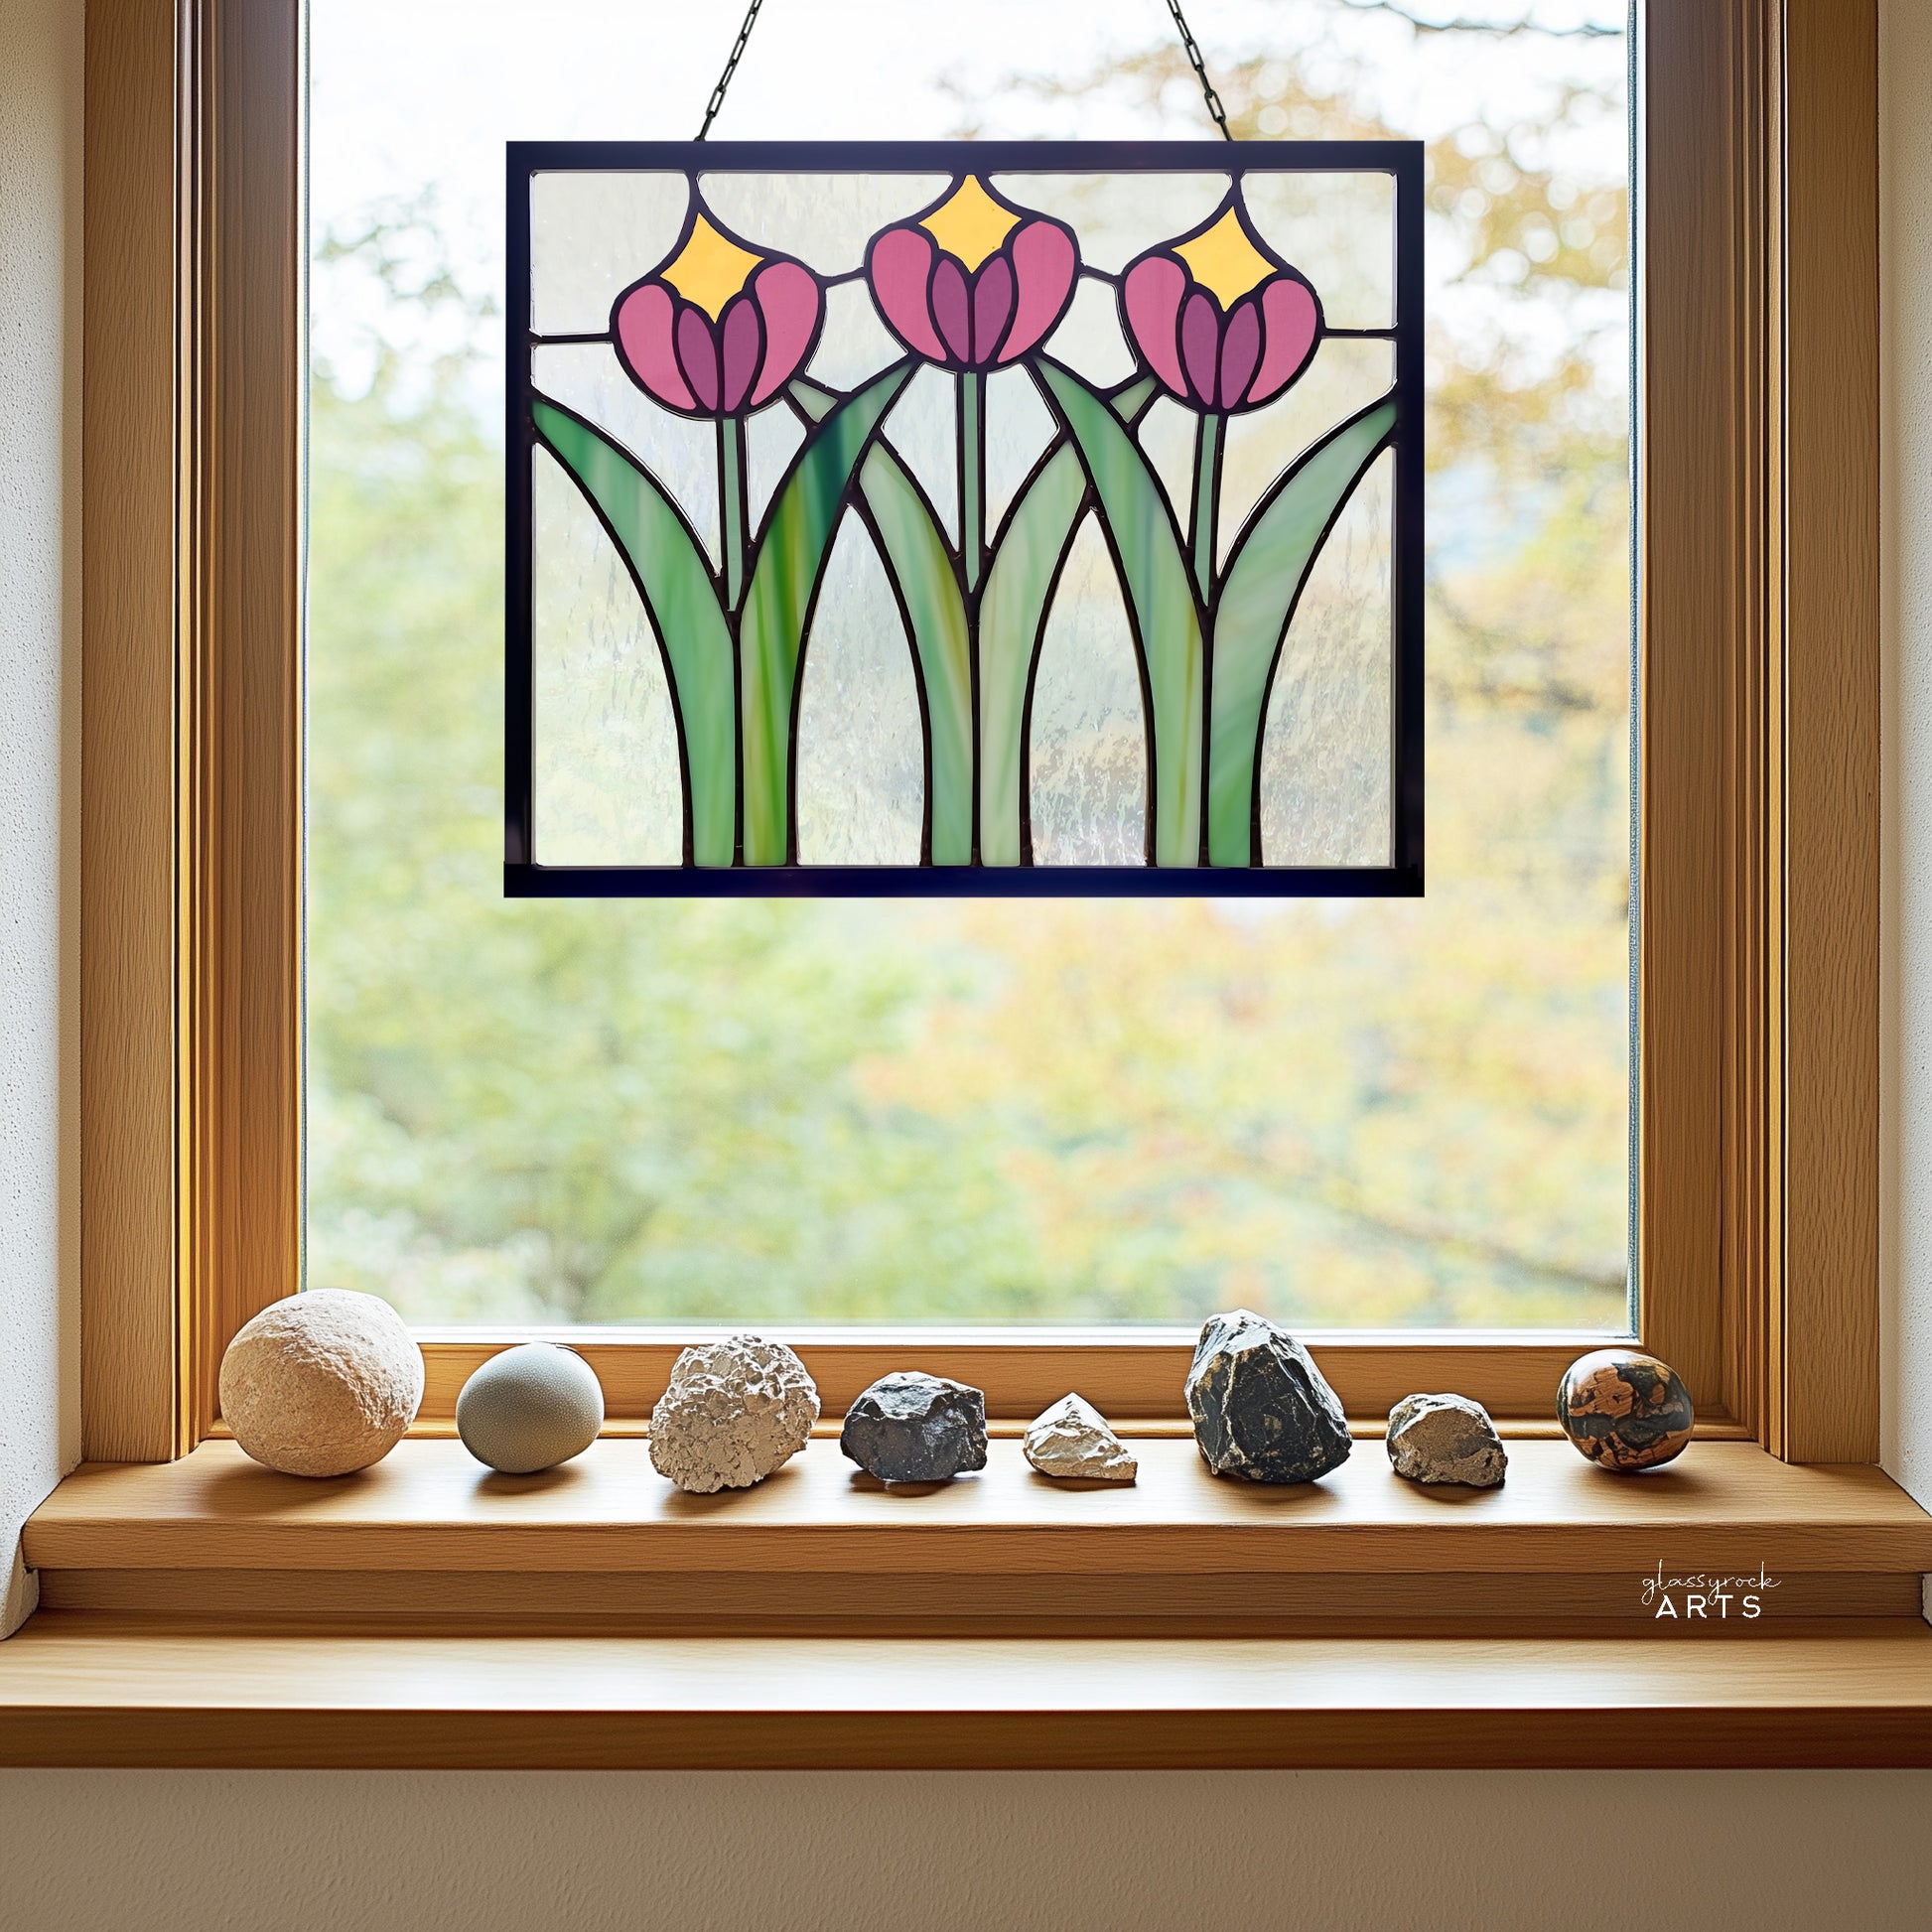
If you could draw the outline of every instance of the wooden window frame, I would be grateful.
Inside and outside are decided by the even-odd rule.
[[[1708,1433],[1753,1439],[1787,1461],[1872,1462],[1878,1454],[1878,552],[1876,0],[1655,0],[1645,31],[1640,578],[1638,1333],[1686,1374]],[[215,1372],[233,1329],[302,1279],[302,507],[304,47],[300,0],[89,0],[86,40],[80,1079],[83,1450],[90,1460],[169,1461],[216,1430]],[[981,1384],[996,1416],[1024,1416],[1074,1382],[1125,1419],[1176,1414],[1182,1342],[955,1335],[849,1335],[806,1346],[830,1411],[907,1355]],[[1459,1387],[1510,1419],[1547,1418],[1558,1369],[1587,1337],[1317,1338],[1315,1350],[1351,1412],[1369,1419],[1412,1387]],[[591,1338],[618,1431],[646,1415],[676,1344]],[[424,1432],[446,1429],[457,1389],[488,1338],[431,1340]]]

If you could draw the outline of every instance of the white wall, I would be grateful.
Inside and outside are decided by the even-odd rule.
[[[18,1559],[19,1525],[78,1454],[77,1210],[74,1148],[76,951],[74,947],[79,604],[77,463],[79,350],[81,10],[77,0],[0,0],[0,1636],[32,1601]]]
[[[521,1928],[762,1927],[1001,1932],[1271,1927],[1615,1928],[1665,1920],[1711,1928],[1919,1928],[1932,1921],[1932,1776],[1916,1773],[1674,1773],[1645,1774],[800,1775],[0,1772],[0,1932],[165,1932]],[[0,0],[0,1549],[75,1450],[71,1160],[72,876],[75,572],[73,499],[79,0]],[[1932,1357],[1932,0],[1884,0],[1886,85],[1888,764],[1888,961],[1887,1466],[1932,1502],[1932,1410],[1912,1370]]]

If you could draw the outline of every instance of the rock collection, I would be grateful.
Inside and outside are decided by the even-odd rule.
[[[1695,1413],[1692,1398],[1676,1372],[1659,1359],[1636,1350],[1612,1348],[1589,1352],[1571,1365],[1559,1385],[1557,1417],[1569,1441],[1588,1459],[1616,1473],[1629,1473],[1670,1461],[1688,1446],[1694,1433]]]
[[[1134,1483],[1138,1476],[1138,1461],[1102,1416],[1077,1393],[1070,1393],[1043,1411],[1029,1427],[1023,1445],[1027,1460],[1039,1472],[1050,1477]]]
[[[243,1326],[224,1353],[219,1382],[221,1413],[245,1452],[277,1471],[316,1477],[343,1475],[377,1462],[410,1428],[424,1394],[424,1358],[398,1314],[379,1297],[325,1288],[277,1302]],[[1340,1467],[1353,1447],[1340,1402],[1307,1349],[1279,1324],[1246,1309],[1214,1314],[1203,1326],[1183,1386],[1198,1450],[1211,1472],[1274,1485],[1312,1482]],[[812,1378],[793,1349],[750,1333],[684,1348],[651,1418],[647,1454],[656,1470],[688,1493],[756,1485],[805,1447],[821,1408]],[[506,1474],[536,1473],[583,1453],[604,1426],[604,1393],[590,1364],[570,1348],[534,1341],[493,1354],[467,1381],[455,1407],[458,1435],[476,1458]],[[935,1483],[988,1466],[985,1395],[979,1388],[909,1369],[880,1377],[852,1403],[839,1436],[841,1452],[883,1483]],[[1627,1473],[1671,1460],[1691,1442],[1695,1419],[1690,1393],[1666,1363],[1630,1348],[1599,1349],[1573,1362],[1558,1391],[1557,1416],[1571,1443],[1601,1467]],[[1410,1394],[1390,1410],[1385,1445],[1393,1474],[1418,1484],[1495,1487],[1505,1480],[1509,1457],[1488,1412],[1474,1399],[1449,1392]],[[1060,1480],[1134,1483],[1138,1457],[1094,1406],[1072,1391],[1036,1416],[1024,1435],[1024,1457],[1039,1474]]]
[[[653,1466],[681,1489],[698,1495],[751,1486],[770,1475],[805,1445],[821,1411],[816,1386],[795,1351],[749,1333],[684,1348],[674,1365],[668,1388],[652,1410],[648,1449]]]
[[[1417,1483],[1490,1487],[1504,1482],[1508,1455],[1483,1405],[1458,1394],[1412,1394],[1398,1402],[1389,1414],[1386,1448],[1395,1474]]]
[[[1327,1474],[1348,1458],[1352,1443],[1340,1403],[1304,1346],[1277,1324],[1244,1309],[1212,1316],[1204,1325],[1183,1387],[1200,1453],[1215,1473],[1275,1484],[1305,1483]]]
[[[408,1430],[420,1406],[425,1384],[424,1357],[399,1314],[379,1297],[351,1291],[317,1289],[284,1299],[259,1312],[241,1327],[224,1352],[219,1375],[220,1412],[246,1454],[278,1471],[310,1477],[340,1476],[379,1461]]]
[[[467,1380],[458,1398],[455,1417],[459,1436],[472,1454],[493,1469],[506,1474],[528,1474],[554,1467],[582,1453],[596,1439],[603,1426],[605,1410],[602,1386],[588,1362],[573,1350],[547,1342],[531,1342],[503,1350],[487,1359]]]
[[[982,1391],[957,1382],[913,1371],[899,1371],[883,1376],[859,1395],[846,1416],[840,1439],[842,1453],[880,1480],[891,1483],[941,1481],[963,1471],[983,1469],[987,1461],[985,1403]]]

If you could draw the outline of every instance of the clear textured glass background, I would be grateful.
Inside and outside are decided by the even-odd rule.
[[[1340,0],[1225,0],[1194,19],[1239,132],[1286,137],[1421,135],[1430,145],[1429,897],[1421,902],[506,902],[500,897],[502,142],[508,138],[688,138],[736,22],[612,4],[313,0],[309,1281],[376,1289],[420,1321],[1180,1322],[1238,1301],[1320,1327],[1622,1324],[1626,1318],[1628,802],[1626,120],[1621,10],[1553,0],[1457,6],[1498,32],[1420,33],[1394,9]],[[911,0],[797,0],[762,19],[716,136],[1200,136],[1206,124],[1159,0],[987,0],[939,25]],[[588,600],[581,661],[539,690],[571,751],[540,772],[547,807],[652,861],[649,800],[623,791],[668,703],[624,649],[623,581],[557,479],[558,565],[537,598]],[[1282,672],[1309,685],[1343,677],[1385,619],[1359,585],[1377,538],[1343,519],[1321,611]],[[917,774],[884,756],[841,776],[883,803],[879,839],[916,832]],[[1264,798],[1271,838],[1338,837],[1306,794]],[[855,621],[826,660],[857,681],[879,634]],[[1105,558],[1089,543],[1077,622],[1106,610]],[[1119,835],[1119,799],[1063,827],[1069,841]],[[847,820],[830,794],[809,835],[833,850]],[[865,555],[835,556],[862,612]],[[1357,502],[1364,520],[1387,495],[1372,476]],[[1061,729],[1088,730],[1072,692]]]

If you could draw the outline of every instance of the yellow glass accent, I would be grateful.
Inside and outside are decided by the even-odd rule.
[[[749,276],[763,258],[743,248],[723,235],[701,213],[697,216],[691,235],[677,257],[660,272],[685,298],[717,321],[726,303],[742,289]]]
[[[1009,232],[1019,223],[1020,216],[994,200],[977,177],[968,176],[947,201],[920,221],[942,249],[956,256],[969,272],[974,271],[1000,247]]]
[[[1197,283],[1209,291],[1224,311],[1276,271],[1277,265],[1256,248],[1231,206],[1216,223],[1200,234],[1174,247],[1173,252],[1185,262]]]

